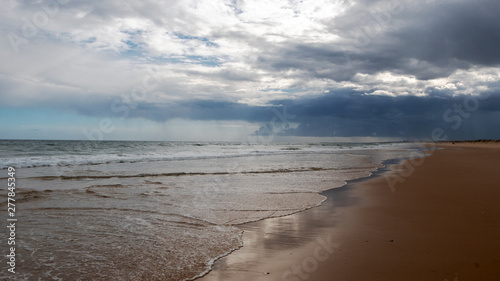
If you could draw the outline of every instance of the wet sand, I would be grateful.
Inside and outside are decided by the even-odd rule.
[[[340,280],[437,280],[500,280],[500,171],[500,144],[474,145],[457,143],[453,144],[439,144],[445,149],[433,151],[431,156],[398,164],[380,176],[352,182],[345,186],[322,193],[328,198],[321,206],[286,217],[269,219],[240,226],[245,232],[243,237],[244,247],[215,263],[213,272],[198,280]]]

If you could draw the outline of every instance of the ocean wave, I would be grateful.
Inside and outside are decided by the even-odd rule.
[[[162,177],[169,177],[192,176],[217,175],[225,175],[248,174],[268,174],[291,173],[303,172],[320,171],[358,171],[373,168],[376,166],[361,166],[357,167],[335,168],[312,167],[295,169],[275,169],[256,171],[225,172],[186,172],[164,173],[151,173],[129,174],[130,175],[122,174],[94,175],[72,175],[50,176],[42,176],[28,177],[25,179],[43,180],[47,181],[56,180],[76,180],[99,179],[126,178]],[[147,182],[151,184],[155,182]]]
[[[305,153],[333,153],[343,150],[358,150],[390,147],[395,144],[348,144],[332,143],[310,144],[254,144],[216,143],[180,143],[160,142],[156,143],[144,142],[104,142],[98,145],[92,142],[44,141],[32,141],[14,142],[0,141],[0,170],[9,167],[22,168],[45,167],[58,167],[82,165],[95,165],[117,163],[129,163],[207,159],[286,154]]]
[[[52,191],[53,190],[36,191],[38,190],[17,190],[16,195],[16,203],[21,203],[30,201],[35,200],[42,199],[48,196]],[[0,202],[0,205],[7,205],[8,201],[7,202],[7,198],[5,198],[5,201]],[[3,193],[1,197],[6,197]]]
[[[135,155],[115,154],[89,155],[85,157],[72,155],[47,156],[27,157],[22,157],[0,158],[0,169],[5,169],[9,167],[22,168],[49,167],[57,167],[84,165],[95,165],[119,163],[157,162],[162,161],[202,160],[205,159],[230,158],[253,156],[262,156],[282,153],[286,153],[289,151],[253,151],[242,153],[224,153],[212,154],[208,153],[204,154],[188,153],[184,153],[175,155]]]

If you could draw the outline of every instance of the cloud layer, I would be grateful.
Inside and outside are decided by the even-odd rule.
[[[376,136],[407,138],[426,138],[434,128],[448,127],[450,138],[499,138],[498,128],[500,72],[497,48],[500,42],[500,20],[496,15],[500,7],[498,1],[433,0],[421,1],[391,0],[383,1],[353,0],[325,1],[312,0],[248,1],[237,0],[215,1],[106,1],[48,0],[44,1],[9,1],[0,12],[0,27],[5,40],[0,40],[0,95],[2,102],[0,109],[44,108],[90,118],[149,120],[161,125],[170,120],[218,120],[226,122],[247,122],[264,126],[273,116],[271,108],[285,108],[296,116],[291,127],[282,129],[279,134],[299,136]],[[459,120],[446,112],[473,96],[480,103],[456,129],[450,128]]]

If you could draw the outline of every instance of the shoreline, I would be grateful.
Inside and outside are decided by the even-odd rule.
[[[242,240],[243,246],[235,250],[213,263],[210,271],[206,274],[193,280],[206,281],[237,280],[241,281],[278,280],[288,280],[277,275],[277,271],[282,275],[286,273],[290,264],[290,259],[298,258],[305,254],[309,249],[319,243],[327,244],[331,241],[329,231],[336,229],[339,218],[343,216],[343,210],[358,203],[358,199],[351,195],[352,188],[357,184],[378,177],[389,171],[391,166],[401,163],[402,159],[390,159],[383,162],[381,167],[372,172],[369,176],[347,181],[345,185],[329,189],[318,194],[327,197],[320,205],[285,216],[268,218],[261,220],[246,223],[236,226],[243,231]],[[323,238],[317,239],[318,229],[323,234]],[[330,217],[334,208],[335,217]]]
[[[500,280],[500,246],[495,241],[500,235],[499,208],[493,198],[500,198],[500,189],[495,187],[500,179],[494,172],[500,161],[500,144],[482,144],[440,143],[433,146],[445,149],[431,151],[431,156],[415,162],[413,171],[408,172],[408,160],[375,171],[370,177],[349,181],[346,185],[323,192],[327,199],[318,207],[285,217],[269,219],[242,225],[244,247],[215,262],[211,272],[197,280],[209,281],[222,280],[422,280]],[[389,187],[387,180],[389,175],[404,176],[402,182],[396,182],[394,188]],[[482,192],[472,191],[467,187],[480,182]]]

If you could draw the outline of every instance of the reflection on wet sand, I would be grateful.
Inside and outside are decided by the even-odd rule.
[[[335,240],[331,233],[340,233],[341,229],[336,229],[338,220],[342,216],[343,208],[356,204],[361,199],[354,196],[352,187],[355,183],[366,179],[352,180],[346,185],[326,191],[321,194],[328,197],[320,206],[288,216],[267,219],[238,226],[244,231],[243,238],[244,247],[219,260],[214,264],[213,269],[209,274],[199,279],[201,281],[244,280],[282,280],[283,276],[278,276],[273,272],[286,272],[288,268],[292,269],[294,265],[294,255],[300,256],[301,252],[316,247],[309,247],[313,244],[320,246],[327,241]],[[377,176],[387,169],[383,168],[373,173],[372,177]],[[392,164],[396,161],[389,161],[384,164]]]

